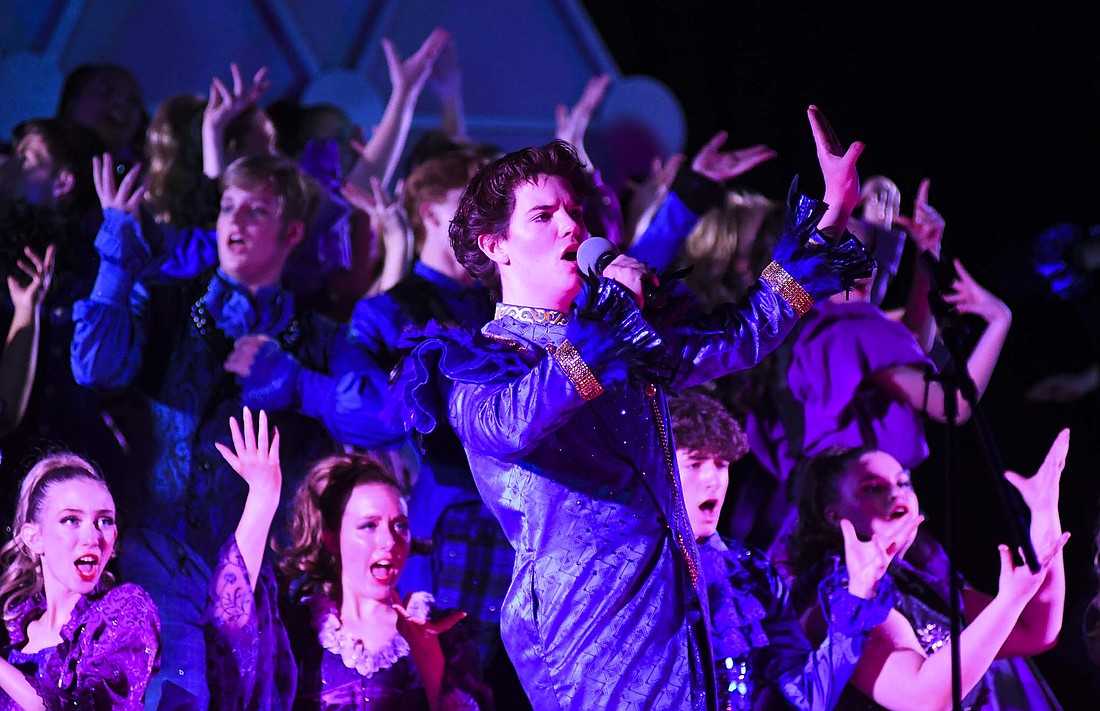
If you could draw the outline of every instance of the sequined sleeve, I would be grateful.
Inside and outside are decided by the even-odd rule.
[[[58,653],[47,662],[47,674],[28,678],[47,709],[141,710],[147,685],[160,666],[160,623],[155,604],[143,589],[133,584],[126,584],[110,590],[85,608],[75,610],[71,621],[63,628]]]
[[[254,593],[251,588],[248,571],[235,540],[231,538],[222,548],[211,582],[204,623],[207,646],[207,675],[211,696],[211,708],[244,708],[291,709],[296,689],[296,667],[285,628],[279,615],[277,586],[271,565],[263,565]]]

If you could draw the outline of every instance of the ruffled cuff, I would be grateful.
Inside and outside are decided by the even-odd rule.
[[[862,634],[885,621],[889,612],[897,605],[898,597],[896,585],[889,573],[885,574],[877,584],[875,598],[865,599],[852,594],[848,590],[848,577],[846,567],[842,566],[820,582],[818,590],[821,608],[832,632],[850,635]]]
[[[871,277],[874,267],[874,257],[849,231],[837,239],[829,239],[816,228],[827,208],[824,203],[796,194],[796,179],[788,196],[788,207],[784,229],[773,254],[773,262],[765,270],[765,277],[776,291],[798,311],[802,312],[815,302],[852,287],[857,279]]]
[[[448,396],[451,381],[486,383],[500,378],[510,378],[529,369],[514,351],[506,350],[508,347],[481,337],[474,331],[467,329],[446,329],[432,321],[423,330],[407,329],[401,343],[412,348],[402,361],[391,382],[391,406],[400,410],[399,414],[406,428],[425,434],[434,430],[439,420],[446,417]],[[391,410],[386,416],[394,416]]]
[[[139,224],[128,212],[112,208],[103,211],[104,218],[96,237],[94,244],[102,262],[106,262],[121,267],[134,279],[152,259],[152,252],[144,238]]]

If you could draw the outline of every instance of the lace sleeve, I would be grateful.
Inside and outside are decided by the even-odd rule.
[[[222,548],[211,582],[204,627],[207,644],[207,676],[211,694],[211,708],[245,708],[290,709],[296,690],[296,672],[287,634],[279,614],[277,586],[271,566],[264,564],[253,594],[247,568],[233,537]]]

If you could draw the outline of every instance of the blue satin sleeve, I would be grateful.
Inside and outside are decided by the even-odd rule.
[[[871,630],[886,619],[896,600],[897,594],[892,578],[885,576],[879,583],[875,599],[862,599],[847,592],[845,571],[841,569],[822,582],[819,588],[820,601],[828,626],[826,637],[816,649],[812,649],[792,606],[788,604],[786,591],[778,591],[779,610],[765,621],[764,625],[770,644],[757,653],[765,657],[761,666],[767,682],[779,690],[789,703],[796,708],[811,711],[827,711],[835,706],[854,671]]]
[[[565,424],[585,402],[570,379],[552,357],[546,356],[520,377],[509,381],[484,383],[455,382],[451,391],[449,402],[449,419],[455,431],[468,450],[475,450],[505,461],[516,461],[537,446],[542,439]]]
[[[148,295],[136,279],[151,260],[150,251],[142,236],[139,224],[127,213],[112,209],[104,211],[104,220],[95,241],[100,263],[95,282],[88,298],[76,302],[73,307],[74,333],[70,348],[70,360],[75,381],[83,386],[96,389],[110,389],[128,386],[133,381],[141,367],[146,338],[142,318]]]
[[[719,306],[710,313],[701,312],[687,288],[680,284],[666,307],[654,313],[646,314],[668,345],[675,387],[684,388],[703,383],[733,372],[755,366],[784,340],[798,321],[798,316],[791,306],[762,279],[758,280],[740,301]]]
[[[646,264],[652,269],[658,272],[664,271],[671,265],[683,246],[687,238],[701,217],[691,210],[676,193],[670,192],[659,207],[645,230],[626,251],[628,255]]]
[[[319,420],[338,442],[371,449],[398,447],[406,440],[406,430],[400,419],[389,417],[391,395],[388,383],[389,374],[375,360],[370,351],[351,339],[345,326],[337,326],[319,343],[324,345],[326,353],[312,355],[311,362],[327,364],[323,369],[303,367],[295,381],[302,413]]]

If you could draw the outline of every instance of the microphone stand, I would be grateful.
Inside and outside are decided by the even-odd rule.
[[[956,543],[958,527],[958,483],[955,474],[955,433],[958,428],[957,398],[960,393],[971,407],[971,418],[978,433],[987,472],[991,477],[1009,527],[1010,547],[1015,559],[1017,551],[1022,551],[1024,561],[1033,573],[1039,572],[1040,565],[1030,539],[1027,511],[1019,492],[1003,477],[1005,470],[983,409],[979,405],[976,386],[966,369],[967,361],[963,346],[965,328],[961,317],[943,298],[942,291],[955,280],[956,274],[949,264],[924,251],[921,256],[932,276],[928,299],[942,340],[948,352],[947,362],[939,374],[926,373],[926,379],[940,382],[943,389],[945,421],[943,473],[947,503],[946,547],[950,577],[950,619],[953,710],[962,711],[960,657],[961,615],[959,608],[961,588],[956,561]]]

